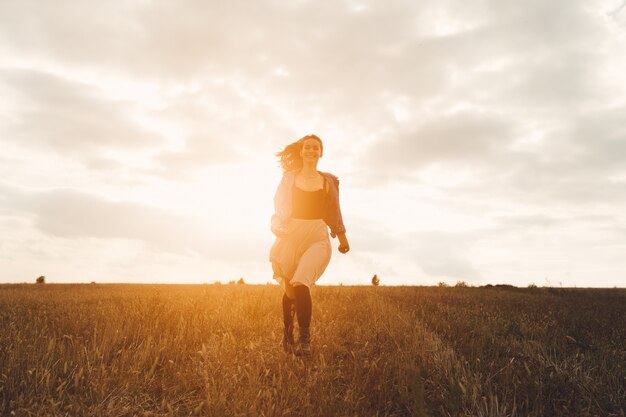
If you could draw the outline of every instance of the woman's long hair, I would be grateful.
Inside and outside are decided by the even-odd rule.
[[[317,136],[312,134],[303,137],[297,141],[288,145],[281,151],[276,154],[279,159],[279,164],[284,172],[302,169],[303,162],[300,154],[304,141],[310,139],[316,139],[320,144],[321,149],[323,152],[323,145],[322,140]]]

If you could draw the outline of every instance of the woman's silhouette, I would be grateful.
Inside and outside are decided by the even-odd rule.
[[[329,263],[332,251],[328,232],[329,227],[332,238],[338,237],[340,243],[338,251],[345,254],[350,250],[340,209],[338,189],[339,181],[333,174],[317,171],[318,160],[323,156],[323,144],[320,138],[314,135],[308,135],[295,142],[290,144],[277,154],[283,171],[283,176],[274,198],[275,212],[272,218],[272,232],[277,236],[270,252],[274,278],[280,282],[284,289],[282,302],[284,324],[283,347],[285,351],[303,355],[311,355],[310,330],[312,306],[310,288],[321,276]],[[294,312],[297,317],[299,328],[299,344],[295,344],[293,333],[294,327]]]

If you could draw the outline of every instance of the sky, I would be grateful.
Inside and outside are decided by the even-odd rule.
[[[595,287],[626,287],[626,0],[504,2],[499,0],[277,1],[60,1],[5,0],[0,3],[0,283],[33,281],[42,274],[50,282],[223,283],[243,277],[248,284],[272,282],[268,253],[274,238],[270,231],[274,193],[281,175],[274,153],[306,134],[318,134],[325,142],[319,169],[339,176],[342,211],[352,250],[345,256],[336,251],[319,285],[368,284],[375,273],[383,285],[488,284]]]

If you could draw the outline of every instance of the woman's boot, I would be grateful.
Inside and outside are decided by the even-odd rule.
[[[311,346],[310,327],[299,327],[299,346],[296,352],[297,356],[306,356],[311,355]]]

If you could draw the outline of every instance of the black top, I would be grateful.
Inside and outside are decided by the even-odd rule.
[[[301,219],[323,219],[324,215],[326,195],[325,187],[315,191],[305,191],[299,188],[294,183],[292,197],[292,218]]]

